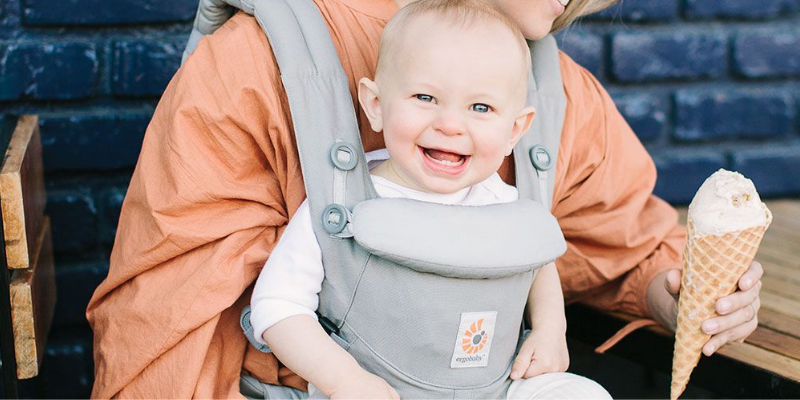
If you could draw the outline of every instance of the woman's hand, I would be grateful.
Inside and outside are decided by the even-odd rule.
[[[737,291],[716,301],[715,310],[721,316],[704,321],[701,326],[702,330],[713,337],[703,346],[703,352],[706,356],[710,356],[726,343],[735,342],[742,342],[758,327],[758,318],[757,314],[761,304],[759,295],[762,284],[760,280],[763,274],[763,266],[758,262],[754,260],[739,280]],[[675,330],[677,319],[677,301],[681,283],[681,271],[677,269],[672,269],[661,273],[654,278],[648,289],[647,300],[651,313],[656,321],[671,330]]]

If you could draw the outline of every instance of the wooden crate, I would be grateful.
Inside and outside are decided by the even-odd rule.
[[[8,269],[24,269],[32,266],[33,250],[37,236],[41,230],[46,202],[42,158],[42,149],[37,116],[27,115],[19,118],[16,128],[13,133],[0,170],[0,202],[2,214]]]
[[[37,376],[41,363],[46,339],[52,319],[55,303],[55,283],[51,233],[49,221],[44,215],[46,200],[42,159],[42,149],[37,116],[28,115],[17,118],[10,137],[4,137],[8,144],[0,170],[0,209],[2,213],[3,233],[8,271],[4,271],[7,277],[10,309],[3,324],[13,335],[13,345],[17,367],[16,373],[18,380]]]
[[[18,379],[27,379],[37,375],[41,364],[45,344],[54,312],[56,293],[51,233],[49,219],[45,217],[40,234],[36,240],[33,255],[33,267],[22,270],[15,270],[12,276],[10,286],[11,308]]]

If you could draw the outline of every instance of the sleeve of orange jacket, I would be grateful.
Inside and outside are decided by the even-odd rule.
[[[558,219],[568,243],[567,253],[557,261],[567,302],[581,301],[606,310],[617,310],[644,316],[650,315],[646,303],[647,287],[656,274],[666,269],[680,267],[684,231],[678,223],[677,212],[668,204],[652,194],[656,178],[656,170],[652,159],[616,108],[611,98],[594,77],[562,53],[561,64],[567,100],[567,108],[559,155],[553,212]]]
[[[254,19],[235,17],[209,39],[203,39],[192,56],[177,73],[166,90],[147,129],[141,153],[124,202],[107,278],[96,290],[86,313],[94,332],[95,382],[92,397],[203,398],[239,398],[238,383],[246,342],[237,325],[239,311],[250,299],[241,299],[243,291],[254,281],[285,223],[304,197],[297,157],[290,131],[281,86],[269,45]]]

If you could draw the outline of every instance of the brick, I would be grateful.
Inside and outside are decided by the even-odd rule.
[[[23,98],[57,100],[79,99],[93,95],[98,81],[99,62],[95,45],[91,43],[49,43],[9,44],[4,50],[0,49],[0,100],[13,100]]]
[[[725,91],[688,91],[678,91],[675,95],[676,123],[674,134],[676,139],[683,141],[711,140],[736,137],[759,138],[779,137],[789,134],[792,130],[792,123],[794,116],[794,100],[789,94],[772,92],[752,93]]]
[[[53,191],[48,189],[48,198],[46,212],[51,217],[54,251],[59,252],[79,253],[95,246],[97,242],[97,211],[94,201],[90,195],[76,191],[67,191],[59,190]]]
[[[79,330],[55,330],[51,332],[46,346],[42,372],[45,382],[46,398],[90,398],[94,366],[92,356],[92,341],[91,330],[81,329]]]
[[[19,29],[20,21],[19,9],[20,10],[19,0],[5,0],[0,2],[0,38],[14,38]]]
[[[800,143],[780,147],[745,149],[731,152],[732,169],[736,170],[752,180],[762,197],[791,196],[800,195],[800,181],[798,177],[800,173]]]
[[[152,23],[179,21],[189,21],[195,16],[197,9],[197,0],[172,0],[168,1],[154,0],[117,0],[113,1],[99,0],[24,0],[24,25],[106,25]]]
[[[735,72],[742,76],[750,78],[758,78],[784,76],[800,76],[800,32],[796,31],[792,32],[783,30],[778,30],[738,34],[733,41],[733,67]]]
[[[705,180],[709,176],[718,169],[727,167],[726,157],[721,153],[707,150],[666,149],[652,155],[658,171],[658,177],[654,191],[656,195],[673,204],[689,204],[697,190]]]
[[[613,77],[622,82],[644,82],[675,79],[684,80],[696,80],[704,78],[718,78],[726,72],[728,55],[725,35],[718,33],[683,33],[677,32],[663,33],[639,32],[637,33],[617,33],[612,35],[611,44],[611,60]]]
[[[759,1],[745,0],[717,0],[713,1],[703,0],[686,0],[684,16],[691,19],[712,18],[761,19],[778,17],[795,12],[800,8],[800,3],[796,0],[763,0]]]
[[[85,313],[90,298],[97,287],[108,274],[108,262],[95,262],[97,263],[69,264],[59,264],[56,269],[57,299],[53,322],[52,329],[77,328],[89,328]]]
[[[134,41],[119,41],[114,43],[113,80],[113,94],[123,96],[160,96],[173,75],[180,65],[181,57],[186,40],[175,40],[158,42],[138,40]]]
[[[100,242],[104,244],[112,244],[114,240],[120,214],[121,208],[126,192],[126,188],[122,187],[109,187],[102,190],[98,196],[100,223],[99,230]]]
[[[604,46],[603,40],[601,36],[593,34],[580,34],[569,30],[565,30],[558,33],[559,44],[559,48],[566,53],[578,63],[585,68],[595,76],[600,76],[603,62]]]
[[[607,9],[592,15],[589,19],[602,20],[620,20],[634,22],[657,21],[670,21],[676,19],[678,15],[678,0],[637,0],[635,1],[620,1],[613,6]]]
[[[614,102],[625,119],[642,142],[651,142],[661,137],[667,127],[667,115],[669,114],[668,103],[666,100],[658,96],[647,94],[623,94],[614,96]]]
[[[151,117],[151,112],[124,113],[115,109],[108,112],[65,116],[57,115],[41,115],[40,120],[45,171],[67,170],[71,171],[84,170],[109,170],[133,167],[137,160],[146,127]]]

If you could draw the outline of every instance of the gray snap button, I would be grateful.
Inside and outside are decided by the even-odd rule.
[[[358,154],[353,146],[346,142],[337,142],[332,147],[330,153],[331,160],[336,168],[346,171],[352,170],[356,166],[358,159]]]
[[[553,160],[550,154],[544,146],[540,145],[534,145],[529,151],[529,156],[532,163],[535,168],[541,171],[545,171],[550,169],[553,165]]]
[[[322,219],[323,229],[330,234],[337,234],[343,231],[347,223],[347,211],[345,207],[340,204],[332,203],[325,207],[322,214]]]

